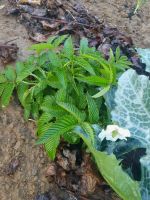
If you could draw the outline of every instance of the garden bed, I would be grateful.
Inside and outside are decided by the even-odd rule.
[[[37,199],[41,199],[36,195],[47,192],[44,198],[51,199],[67,199],[71,198],[78,199],[78,196],[67,189],[64,193],[64,190],[57,189],[56,185],[50,184],[48,183],[48,179],[47,177],[49,172],[48,170],[51,166],[46,156],[43,152],[43,149],[34,145],[35,139],[34,132],[35,134],[35,127],[34,122],[25,122],[23,119],[22,109],[18,106],[18,102],[16,97],[5,111],[1,111],[1,117],[0,121],[1,127],[1,164],[0,168],[1,172],[1,177],[2,189],[0,194],[1,200],[10,199],[16,199],[20,200],[29,199],[33,199],[37,196]],[[147,38],[148,28],[146,31],[144,40],[142,39],[141,32],[139,35],[139,26],[143,27],[143,34],[146,26],[144,24],[148,23],[149,18],[142,13],[146,13],[149,8],[148,6],[142,9],[146,12],[139,11],[140,16],[133,16],[133,20],[131,20],[127,17],[125,17],[126,25],[129,29],[127,31],[126,27],[122,27],[123,21],[121,17],[120,22],[116,14],[115,17],[111,11],[111,17],[109,16],[105,16],[101,17],[101,14],[98,14],[100,11],[108,8],[108,2],[100,3],[99,9],[97,12],[97,4],[95,3],[86,2],[85,6],[90,6],[91,12],[95,12],[99,17],[101,21],[102,17],[107,22],[111,23],[112,26],[116,26],[119,21],[120,25],[118,27],[122,30],[126,30],[129,35],[134,39],[135,45],[147,47],[148,43],[146,38]],[[0,21],[2,25],[1,28],[0,38],[2,42],[6,42],[12,39],[16,38],[15,41],[19,47],[19,59],[23,59],[28,54],[25,47],[29,47],[31,43],[28,39],[28,35],[24,27],[17,22],[15,17],[3,16],[3,13],[0,13]],[[95,197],[88,197],[91,199],[105,199],[113,199],[117,198],[103,180],[100,180],[103,191],[99,194],[103,195],[99,198]],[[119,9],[121,13],[126,13],[123,3],[119,1],[119,5],[117,3],[117,9],[115,4],[111,4],[111,5],[115,11]],[[83,195],[79,199],[89,199]],[[6,3],[6,1],[2,1],[2,5]],[[110,14],[110,13],[109,11],[105,12]],[[132,30],[135,31],[132,34]],[[54,187],[56,191],[54,193]],[[144,23],[141,21],[144,20]],[[134,27],[134,23],[136,24]],[[4,67],[2,64],[2,68]],[[121,7],[118,6],[122,5]]]

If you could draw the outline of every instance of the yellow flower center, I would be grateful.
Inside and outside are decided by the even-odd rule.
[[[118,135],[118,131],[116,130],[115,129],[112,133],[112,137],[114,138]]]

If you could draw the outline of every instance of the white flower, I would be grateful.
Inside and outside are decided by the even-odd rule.
[[[107,141],[108,140],[115,141],[119,139],[122,140],[124,139],[127,140],[126,137],[130,137],[131,135],[129,130],[127,129],[122,128],[116,125],[109,125],[105,128],[107,129],[105,131],[104,128],[98,136],[101,140],[102,141],[105,137]]]

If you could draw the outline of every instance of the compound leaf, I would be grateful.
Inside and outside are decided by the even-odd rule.
[[[77,123],[77,121],[73,116],[69,115],[65,115],[65,116],[61,118],[62,119],[56,121],[56,122],[52,124],[50,128],[48,129],[46,133],[41,136],[37,142],[37,144],[42,144],[46,142],[47,142],[48,139],[52,136],[56,134],[56,135],[60,136],[64,134],[64,133],[72,130]]]

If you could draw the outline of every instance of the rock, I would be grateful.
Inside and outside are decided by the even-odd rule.
[[[49,197],[49,196],[46,192],[45,194],[41,194],[36,197],[35,200],[50,200]]]

